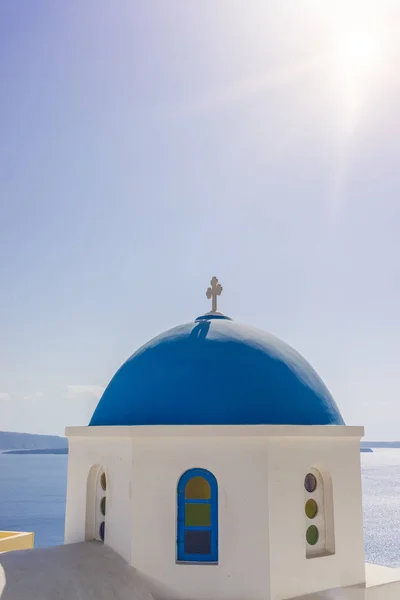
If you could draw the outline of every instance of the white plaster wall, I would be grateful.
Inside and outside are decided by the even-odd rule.
[[[295,438],[270,438],[268,444],[269,517],[270,545],[271,600],[280,600],[327,589],[358,584],[365,581],[362,504],[359,436],[352,438]],[[311,467],[329,472],[332,478],[335,537],[335,554],[330,556],[306,558],[306,521],[304,517],[304,478]]]
[[[145,575],[151,590],[157,598],[167,599],[216,600],[265,600],[268,596],[269,567],[268,550],[267,463],[265,438],[220,438],[180,437],[133,440],[133,508],[132,565]],[[181,475],[187,470],[195,467],[207,469],[213,473],[218,481],[219,501],[219,564],[176,564],[176,534],[177,484]]]
[[[100,465],[104,468],[107,478],[106,529],[105,542],[130,563],[131,559],[131,529],[132,509],[131,486],[132,464],[132,441],[128,438],[103,438],[69,437],[68,477],[65,534],[65,544],[85,541],[86,529],[87,481],[90,470],[93,465]]]
[[[357,584],[364,581],[364,562],[360,456],[359,444],[363,429],[344,427],[248,426],[165,427],[121,427],[73,428],[67,431],[70,443],[66,530],[66,543],[82,541],[85,537],[86,493],[87,477],[92,465],[101,464],[107,472],[107,499],[106,542],[143,575],[156,598],[162,600],[281,600],[317,591]],[[219,564],[176,564],[177,483],[186,470],[197,467],[210,470],[217,479],[219,491]],[[333,485],[336,554],[329,556],[306,559],[304,504],[304,478],[310,467],[329,472]]]

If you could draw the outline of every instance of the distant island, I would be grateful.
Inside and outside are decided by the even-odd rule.
[[[377,449],[382,448],[400,448],[400,442],[398,441],[374,441],[369,442],[367,441],[362,441],[360,444],[360,451],[363,452],[374,452],[373,448]]]
[[[48,454],[46,455],[52,454],[52,455],[56,454],[67,455],[68,453],[68,447],[64,448],[54,448],[32,449],[22,449],[2,451],[1,454],[40,454]]]
[[[65,437],[49,435],[33,434],[14,432],[0,431],[0,453],[15,454],[68,454],[68,442]]]
[[[400,441],[362,441],[361,443],[361,447],[376,448],[400,448]]]

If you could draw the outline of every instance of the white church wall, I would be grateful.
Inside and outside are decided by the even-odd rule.
[[[86,484],[91,465],[101,464],[106,469],[108,481],[106,542],[143,575],[158,600],[281,600],[316,591],[364,582],[364,558],[359,440],[363,433],[362,428],[345,427],[261,426],[213,426],[195,427],[155,427],[105,427],[73,428],[66,431],[70,441],[70,457],[67,508],[66,542],[85,540]],[[177,526],[177,484],[183,473],[192,468],[206,469],[216,477],[219,493],[219,564],[178,563],[176,552]],[[336,553],[307,559],[304,477],[311,470],[317,470],[329,483],[325,490],[325,501],[331,494],[331,504],[326,513],[326,550]],[[329,544],[329,527],[334,528]]]
[[[73,543],[83,541],[89,538],[93,539],[93,529],[92,525],[94,517],[93,512],[98,506],[91,504],[96,502],[96,495],[87,484],[93,467],[97,470],[104,469],[107,481],[105,527],[105,543],[111,547],[130,563],[131,556],[131,479],[132,465],[131,450],[132,446],[130,438],[90,438],[78,436],[69,438],[68,480],[65,531],[65,543]]]
[[[355,429],[355,437],[338,438],[329,436],[330,431],[327,427],[327,435],[323,437],[307,438],[270,438],[268,452],[268,471],[269,487],[271,600],[279,600],[326,589],[357,584],[365,581],[360,452],[359,443],[360,437],[359,428],[346,428],[348,434]],[[326,529],[331,536],[325,556],[307,556],[306,529],[313,522],[305,516],[304,477],[313,469],[328,475],[324,496],[328,500]],[[332,527],[334,527],[334,546],[332,540]]]
[[[133,495],[132,565],[145,575],[151,590],[157,598],[212,600],[224,599],[235,600],[265,600],[268,587],[269,571],[268,548],[268,520],[265,440],[258,438],[238,439],[224,438],[182,437],[176,438],[157,438],[134,440]],[[210,470],[217,479],[219,495],[219,564],[178,564],[176,558],[177,485],[182,474],[193,467]],[[136,485],[140,490],[135,493]]]

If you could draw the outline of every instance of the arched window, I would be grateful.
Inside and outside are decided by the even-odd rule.
[[[87,483],[87,496],[86,519],[86,540],[96,540],[104,542],[106,531],[106,515],[107,493],[107,479],[105,471],[100,465],[95,465],[90,470]]]
[[[306,553],[306,558],[312,558],[336,553],[335,551],[332,482],[328,473],[324,473],[312,467],[304,478],[305,500],[304,508],[306,531],[305,530]]]
[[[218,562],[218,487],[216,479],[209,471],[196,468],[185,472],[180,479],[178,485],[178,508],[177,531],[177,560],[184,562]]]

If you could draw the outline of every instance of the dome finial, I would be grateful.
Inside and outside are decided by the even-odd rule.
[[[217,313],[217,296],[220,296],[223,290],[223,288],[219,282],[217,277],[213,276],[210,282],[211,286],[211,287],[208,288],[206,292],[206,296],[208,299],[212,299],[212,309],[211,313]]]

